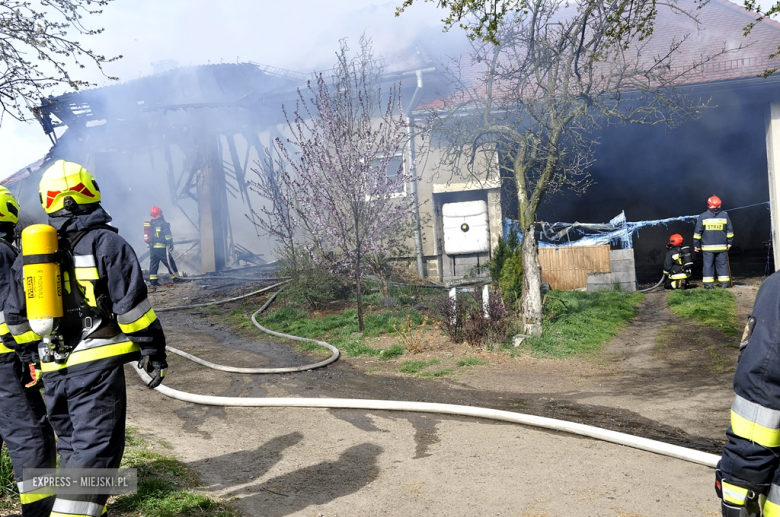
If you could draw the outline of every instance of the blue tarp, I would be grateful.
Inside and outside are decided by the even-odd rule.
[[[633,236],[641,229],[646,227],[666,225],[675,222],[686,222],[695,223],[698,215],[681,216],[656,220],[633,222],[626,221],[626,213],[622,212],[607,223],[568,223],[562,222],[550,223],[542,222],[538,247],[581,246],[590,246],[608,244],[614,245],[626,249],[633,248]],[[515,227],[522,242],[522,234],[517,221],[505,218],[503,226],[504,239],[507,239],[511,228]],[[765,202],[736,208],[726,211],[732,211],[757,206],[766,205],[769,209],[769,202]]]

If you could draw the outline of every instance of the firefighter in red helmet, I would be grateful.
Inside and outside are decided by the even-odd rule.
[[[150,248],[150,261],[149,276],[150,284],[154,286],[159,285],[157,273],[160,262],[162,262],[168,270],[174,282],[178,281],[179,272],[171,253],[174,249],[173,239],[169,223],[164,219],[162,211],[158,206],[153,206],[150,211],[152,219],[150,222],[150,230],[151,236],[149,244]]]
[[[687,286],[687,281],[691,274],[691,268],[692,263],[689,246],[683,246],[683,237],[679,234],[675,234],[670,237],[669,242],[666,247],[668,249],[664,263],[664,274],[666,275],[665,288],[670,289],[685,289]]]
[[[731,280],[729,270],[727,251],[731,248],[734,235],[732,223],[727,213],[721,211],[722,202],[718,196],[711,196],[707,201],[708,210],[698,217],[693,238],[695,250],[703,252],[703,283],[705,288],[710,289],[714,286],[716,270],[718,281],[721,287],[729,287]]]

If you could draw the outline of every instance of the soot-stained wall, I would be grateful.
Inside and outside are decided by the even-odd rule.
[[[765,116],[769,105],[722,97],[712,101],[710,108],[704,109],[698,119],[686,123],[670,132],[662,127],[633,125],[607,129],[601,134],[590,175],[596,183],[581,197],[568,193],[550,196],[540,208],[539,221],[606,222],[624,210],[629,221],[653,220],[685,215],[696,215],[706,210],[706,199],[712,195],[720,196],[726,210],[768,201],[767,163],[765,141]],[[765,244],[770,234],[770,214],[767,205],[729,212],[735,231],[734,248],[730,254],[734,275],[762,273],[766,252]],[[674,233],[681,233],[688,244],[692,243],[694,223],[675,223],[668,226],[642,229],[633,237],[639,281],[650,281],[660,276],[667,238]],[[702,274],[698,265],[693,276]]]

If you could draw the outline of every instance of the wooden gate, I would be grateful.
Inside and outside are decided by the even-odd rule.
[[[587,273],[610,273],[610,245],[601,245],[599,246],[588,246],[544,248],[539,248],[539,257],[542,273],[542,281],[549,283],[552,289],[569,290],[587,287]]]

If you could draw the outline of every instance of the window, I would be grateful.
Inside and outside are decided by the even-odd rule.
[[[395,195],[404,195],[406,190],[406,183],[398,177],[403,175],[403,154],[396,154],[387,163],[385,171],[386,184],[388,188],[389,193]]]

